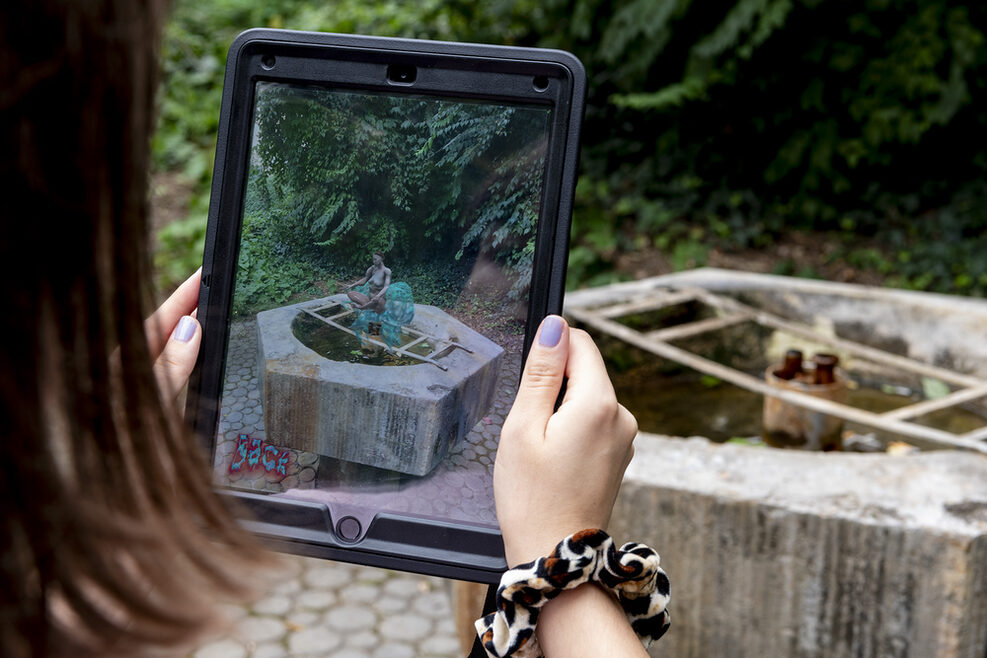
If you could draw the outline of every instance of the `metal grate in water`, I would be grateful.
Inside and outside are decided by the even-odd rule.
[[[701,288],[667,288],[651,290],[640,298],[609,304],[583,306],[567,302],[565,312],[570,318],[643,350],[756,393],[781,399],[788,403],[877,429],[956,448],[972,450],[987,454],[987,426],[964,434],[959,434],[914,423],[909,420],[933,412],[951,408],[987,396],[987,380],[938,367],[855,342],[820,333],[808,325],[791,321]],[[959,388],[938,399],[921,401],[883,413],[876,413],[837,402],[813,397],[796,391],[773,388],[762,380],[674,345],[669,342],[711,332],[750,320],[764,327],[787,332],[874,362],[943,381]],[[717,310],[718,316],[651,331],[639,331],[615,321],[616,318],[659,310],[688,302],[698,302]]]
[[[458,348],[472,354],[472,350],[457,342],[445,340],[432,336],[406,326],[401,328],[403,332],[413,336],[411,340],[400,346],[392,348],[372,336],[362,337],[348,327],[337,321],[355,312],[340,302],[329,302],[307,307],[302,309],[305,313],[321,321],[334,329],[350,334],[360,340],[410,358],[434,365],[446,372],[448,368],[435,360],[451,349]],[[424,356],[408,350],[424,342],[436,347]],[[319,313],[327,311],[332,315],[326,316]],[[339,312],[332,313],[338,306]]]

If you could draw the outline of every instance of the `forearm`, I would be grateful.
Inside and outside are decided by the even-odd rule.
[[[636,657],[647,658],[647,654],[636,634],[630,626],[622,609],[613,597],[596,585],[584,584],[574,589],[566,591],[550,602],[541,610],[537,626],[537,637],[546,658],[608,658],[632,658]]]

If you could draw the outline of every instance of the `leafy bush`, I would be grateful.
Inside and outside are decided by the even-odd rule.
[[[587,65],[590,83],[583,158],[585,176],[606,192],[577,203],[574,262],[586,262],[579,249],[593,250],[604,267],[608,252],[593,245],[606,230],[625,232],[631,242],[643,234],[667,243],[667,255],[681,263],[701,261],[699,243],[730,248],[758,247],[791,227],[875,239],[884,259],[895,262],[888,272],[893,284],[977,294],[987,293],[979,279],[987,237],[981,227],[987,197],[981,184],[987,163],[975,135],[985,130],[986,5],[928,0],[900,1],[743,0],[655,2],[647,0],[578,0],[574,3],[548,0],[542,24],[534,21],[528,41],[573,50]],[[963,235],[962,243],[945,243],[948,234]]]
[[[159,105],[159,125],[153,140],[154,167],[158,171],[181,172],[185,182],[193,191],[188,216],[177,224],[163,227],[156,256],[160,287],[173,287],[201,263],[227,48],[237,34],[249,28],[263,27],[453,40],[469,32],[470,17],[454,5],[443,0],[423,0],[411,3],[386,2],[373,3],[362,0],[337,0],[329,4],[312,0],[275,0],[259,3],[252,0],[176,0],[163,43],[163,76]],[[522,30],[519,22],[513,29]]]
[[[415,271],[423,276],[412,288],[418,302],[451,304],[458,296],[474,260],[481,253],[501,267],[520,293],[530,272],[545,156],[546,109],[384,95],[267,83],[257,86],[252,163],[244,203],[245,212],[235,296],[238,313],[280,304],[312,284],[316,271],[364,272],[374,251],[381,251],[390,266],[400,265],[396,278]]]
[[[522,259],[518,255],[532,238],[538,210],[545,154],[540,135],[545,132],[548,114],[545,110],[420,98],[381,96],[270,84],[259,89],[257,97],[257,170],[266,174],[265,196],[278,211],[269,213],[270,220],[287,224],[288,230],[349,259],[351,267],[375,250],[419,254],[452,251],[456,260],[486,244],[512,264]]]
[[[885,274],[893,285],[981,295],[987,294],[984,217],[987,158],[975,137],[986,129],[987,4],[938,0],[673,0],[490,0],[484,4],[434,0],[415,3],[284,0],[260,4],[243,0],[180,0],[167,35],[161,130],[155,140],[158,167],[183,170],[196,187],[192,220],[169,230],[160,242],[177,250],[201,240],[225,49],[240,28],[264,26],[556,47],[572,51],[585,62],[589,76],[589,99],[583,133],[582,177],[576,208],[569,280],[574,285],[611,280],[617,253],[657,245],[678,267],[702,263],[706,248],[755,248],[769,243],[789,229],[828,232],[848,244],[840,255]],[[172,271],[189,272],[201,256],[166,255]],[[862,241],[875,252],[852,254]]]

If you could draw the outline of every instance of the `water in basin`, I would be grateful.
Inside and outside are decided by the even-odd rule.
[[[391,366],[415,365],[423,363],[411,357],[390,353],[382,348],[362,346],[360,340],[354,336],[331,326],[303,312],[299,312],[293,321],[291,327],[293,335],[306,347],[331,360],[368,365]],[[421,342],[411,347],[408,351],[424,356],[432,351],[433,346],[427,342]],[[409,342],[415,338],[406,332],[402,332],[402,345]],[[336,321],[347,327],[352,320],[352,316]]]

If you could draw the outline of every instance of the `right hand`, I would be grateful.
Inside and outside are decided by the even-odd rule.
[[[517,397],[503,427],[495,465],[494,485],[497,514],[504,538],[507,560],[510,567],[545,556],[566,536],[586,528],[606,529],[624,472],[632,456],[638,422],[617,400],[599,351],[586,332],[570,328],[558,315],[545,318],[529,353]],[[568,379],[566,393],[557,412],[553,409],[565,375]]]

